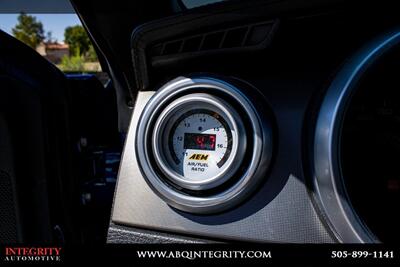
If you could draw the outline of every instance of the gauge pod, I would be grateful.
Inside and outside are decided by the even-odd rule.
[[[255,90],[241,90],[236,86],[223,80],[209,77],[177,78],[162,87],[148,102],[141,116],[136,135],[136,150],[141,171],[154,192],[172,206],[180,210],[196,213],[210,213],[219,212],[234,206],[250,194],[262,180],[269,166],[272,154],[272,134],[271,127],[262,110],[256,108],[249,99],[255,95]]]

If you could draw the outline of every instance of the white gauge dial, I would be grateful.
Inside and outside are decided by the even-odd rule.
[[[223,100],[213,96],[199,93],[181,97],[172,102],[160,115],[155,125],[153,140],[153,149],[157,164],[170,182],[183,188],[191,190],[204,190],[215,188],[229,180],[238,169],[242,160],[246,143],[246,137],[240,117],[230,105]]]
[[[232,135],[230,127],[222,116],[216,112],[204,109],[196,109],[187,112],[180,116],[173,126],[169,136],[169,148],[173,161],[172,166],[177,173],[192,181],[201,181],[209,179],[217,175],[223,170],[232,149]]]

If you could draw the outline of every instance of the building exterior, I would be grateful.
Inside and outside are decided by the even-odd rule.
[[[41,55],[47,59],[54,64],[59,64],[64,56],[69,56],[69,47],[67,44],[63,44],[56,42],[42,42],[36,47],[36,51]]]

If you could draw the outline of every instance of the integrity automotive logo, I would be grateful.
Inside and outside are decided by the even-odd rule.
[[[57,262],[61,261],[61,253],[62,248],[58,247],[6,247],[4,253],[3,261],[6,262]]]

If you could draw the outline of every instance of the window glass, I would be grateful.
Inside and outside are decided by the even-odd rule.
[[[56,66],[61,70],[67,73],[94,73],[101,72],[101,67],[92,43],[91,42],[77,15],[72,13],[68,14],[34,14],[21,13],[17,14],[0,14],[0,29],[8,33],[33,48],[41,55]]]

